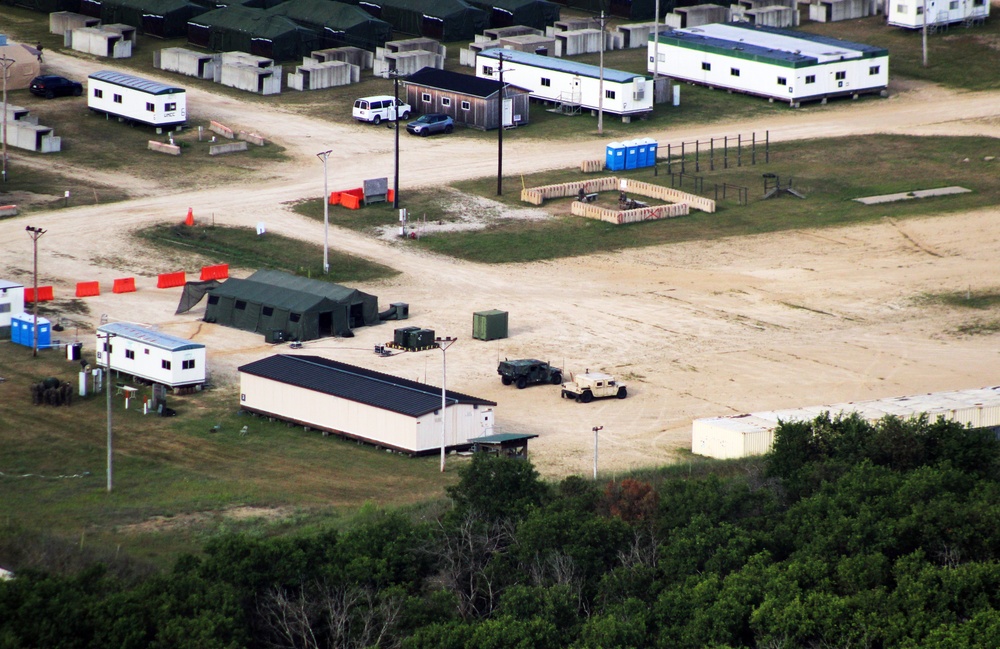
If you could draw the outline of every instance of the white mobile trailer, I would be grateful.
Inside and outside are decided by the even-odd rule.
[[[10,328],[11,324],[11,319],[13,315],[24,312],[24,289],[23,285],[13,281],[0,279],[0,329]]]
[[[532,98],[582,107],[591,110],[601,109],[605,112],[626,116],[651,112],[653,108],[653,83],[651,78],[644,75],[605,68],[603,72],[604,103],[600,106],[601,73],[599,67],[531,53],[505,49],[492,49],[479,52],[476,61],[476,77],[500,80],[499,70],[502,56],[503,82],[529,90]]]
[[[106,324],[98,327],[96,336],[97,362],[98,367],[105,367],[108,361],[108,338],[110,334],[110,368],[117,372],[131,375],[137,378],[171,387],[179,387],[203,384],[206,379],[206,349],[204,345],[133,324],[120,322]]]
[[[911,29],[922,29],[924,25],[924,16],[925,6],[927,12],[926,23],[931,26],[948,24],[969,21],[983,21],[988,17],[990,10],[990,0],[925,0],[887,0],[887,25]]]
[[[653,57],[659,55],[659,73],[675,79],[770,98],[796,105],[800,102],[821,100],[825,98],[886,91],[888,84],[889,55],[886,49],[811,34],[764,27],[755,27],[742,23],[719,23],[684,29],[660,31],[659,38],[651,36],[647,58],[648,69],[653,70]]]
[[[186,91],[182,88],[170,86],[131,75],[112,71],[100,71],[88,75],[88,108],[96,112],[101,112],[131,121],[158,127],[167,127],[180,125],[186,123]]]

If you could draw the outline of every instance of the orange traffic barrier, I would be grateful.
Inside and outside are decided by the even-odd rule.
[[[201,268],[200,281],[210,280],[225,279],[229,276],[229,264],[218,264],[220,265],[205,266]]]
[[[361,199],[353,194],[343,193],[341,196],[341,203],[345,208],[355,210],[360,208],[361,203]]]
[[[87,282],[78,282],[76,286],[76,297],[87,297],[100,295],[100,283],[97,281],[91,281]]]
[[[193,209],[189,207],[184,223],[188,226],[193,226],[194,224]]]
[[[167,288],[179,286],[183,286],[186,282],[186,275],[184,271],[179,272],[158,274],[157,288]]]
[[[49,286],[38,286],[38,301],[49,301],[54,299],[54,292],[53,288],[50,284]],[[35,293],[34,288],[25,288],[24,293],[24,299],[26,303],[35,302]]]
[[[127,278],[114,279],[113,289],[113,293],[117,294],[119,293],[136,292],[135,277],[129,277]]]
[[[331,192],[329,198],[328,205],[335,205],[340,204],[341,198],[341,192]]]

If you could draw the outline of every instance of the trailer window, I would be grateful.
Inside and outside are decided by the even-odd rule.
[[[194,358],[189,360],[183,360],[182,363],[182,369],[194,369],[195,367],[195,362]]]
[[[786,77],[777,77],[777,81],[778,85],[784,86],[787,85],[787,81]]]
[[[815,83],[815,75],[809,75],[805,77],[805,83],[807,84],[811,84]]]
[[[471,105],[469,101],[463,101],[462,100],[461,105],[462,110],[469,110],[471,109]]]
[[[871,66],[869,69],[869,74],[871,75],[875,75],[879,74],[880,68],[880,66]]]
[[[146,105],[146,110],[149,112],[155,112],[155,107],[153,103],[147,102]]]
[[[135,357],[134,350],[130,350],[128,348],[125,352],[125,357],[128,359],[132,359],[133,361]]]
[[[704,71],[711,71],[711,63],[707,62],[702,62],[701,65],[701,69]]]
[[[94,92],[94,96],[97,98],[103,98],[103,90],[95,87]]]
[[[11,304],[9,303],[3,303],[5,304],[0,304],[0,313],[9,313],[11,310]]]
[[[908,13],[907,12],[907,6],[904,4],[898,4],[897,7],[897,13],[904,14]]]
[[[736,68],[731,68],[731,76],[739,77],[740,75],[740,70]]]
[[[611,90],[606,90],[605,93],[605,97],[608,99],[615,99],[615,91]]]
[[[494,68],[491,66],[486,66],[484,65],[482,69],[483,75],[492,77],[494,73]]]
[[[836,75],[835,76],[836,80],[842,80],[846,79],[846,71],[839,71],[834,74]]]
[[[118,94],[113,94],[113,102],[119,104],[123,103],[123,99],[122,95]]]
[[[169,103],[165,104],[164,109],[166,111],[172,111],[176,110],[176,103]]]
[[[171,368],[171,361],[167,360],[163,360],[162,359],[161,364],[162,369],[170,370]]]
[[[548,78],[541,78],[541,86],[546,87],[550,87],[551,85],[551,80]]]
[[[949,9],[952,10],[957,10],[959,4],[957,0],[953,0],[950,2]]]

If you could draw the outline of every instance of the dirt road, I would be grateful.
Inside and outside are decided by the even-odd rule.
[[[496,401],[499,431],[538,433],[531,447],[535,463],[545,476],[590,473],[593,459],[592,426],[603,425],[600,466],[609,472],[670,461],[690,444],[690,421],[700,417],[996,384],[997,347],[992,336],[962,336],[955,332],[970,316],[918,302],[922,293],[992,287],[1000,231],[994,226],[1000,209],[969,214],[670,246],[513,266],[487,266],[442,258],[335,228],[331,230],[330,246],[401,269],[400,277],[358,287],[379,296],[382,305],[401,300],[411,305],[411,322],[462,339],[448,351],[448,387]],[[290,213],[282,203],[316,194],[323,178],[314,153],[331,147],[331,187],[354,186],[378,173],[392,175],[392,131],[329,123],[192,89],[188,102],[193,114],[264,134],[287,148],[293,161],[275,167],[273,183],[182,191],[121,176],[116,181],[144,196],[124,203],[68,209],[0,221],[0,255],[5,276],[29,277],[32,249],[22,230],[29,224],[49,230],[40,242],[42,283],[53,283],[60,295],[71,295],[76,282],[138,275],[139,293],[86,299],[95,325],[101,315],[149,323],[208,344],[216,383],[232,382],[237,365],[286,348],[264,346],[261,337],[200,322],[201,309],[180,317],[173,316],[180,290],[154,290],[154,274],[185,267],[185,259],[159,257],[139,248],[129,231],[149,223],[181,221],[188,206],[219,224],[248,226],[264,221],[271,232],[322,242],[322,225]],[[1000,135],[1000,93],[952,93],[929,85],[898,86],[888,100],[809,107],[762,121],[735,121],[647,134],[662,143],[767,130],[774,141],[829,136],[862,136],[878,132],[926,134]],[[571,371],[604,368],[629,381],[630,398],[583,405],[561,400],[554,388],[504,389],[495,373],[496,360],[502,357],[540,356]],[[496,172],[492,144],[456,137],[409,141],[402,155],[402,187],[431,186]],[[306,344],[305,351],[440,385],[441,355],[434,353],[378,358],[370,352],[372,345],[392,338],[392,325],[358,329],[354,339],[328,339]],[[511,173],[577,165],[581,159],[602,157],[605,140],[588,135],[577,141],[518,140],[505,149],[505,169]],[[472,312],[491,308],[510,311],[510,338],[486,343],[471,339]],[[54,54],[52,67],[80,77],[98,65]]]

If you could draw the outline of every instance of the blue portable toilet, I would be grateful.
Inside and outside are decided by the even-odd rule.
[[[636,167],[641,168],[647,166],[647,156],[648,142],[649,138],[636,139],[635,142],[638,148],[636,159]]]
[[[625,169],[634,169],[637,167],[638,155],[638,140],[631,140],[623,143],[626,149],[625,156]]]
[[[646,138],[647,142],[647,162],[646,166],[652,167],[656,165],[658,150],[658,142],[650,138]]]
[[[617,171],[625,169],[625,145],[620,142],[612,142],[607,145],[606,152],[606,168],[611,171]]]
[[[29,313],[24,313],[11,317],[11,330],[12,342],[29,347],[34,347],[34,316]],[[48,348],[51,344],[51,326],[50,321],[43,317],[38,317],[38,348]]]

